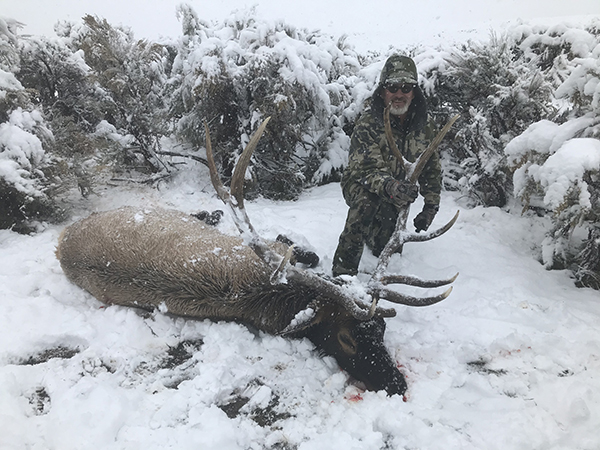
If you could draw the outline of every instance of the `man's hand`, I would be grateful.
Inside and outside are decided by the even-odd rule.
[[[425,204],[422,211],[416,216],[413,222],[416,232],[425,231],[429,228],[439,208],[437,205]]]
[[[417,185],[406,180],[400,181],[393,179],[391,179],[385,182],[384,188],[387,195],[389,195],[391,201],[398,207],[403,207],[415,201],[418,195],[418,189]]]

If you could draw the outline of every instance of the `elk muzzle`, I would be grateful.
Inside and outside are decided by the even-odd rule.
[[[364,384],[367,389],[374,391],[384,390],[390,395],[398,394],[402,395],[407,390],[407,385],[403,375],[398,369],[396,364],[390,356],[384,344],[385,323],[382,317],[374,317],[368,320],[358,320],[341,311],[336,311],[330,316],[306,330],[305,334],[321,352],[335,358],[339,366],[351,376]]]

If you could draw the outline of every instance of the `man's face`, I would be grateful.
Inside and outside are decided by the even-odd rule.
[[[394,84],[392,85],[386,85],[381,93],[382,98],[386,107],[391,104],[390,110],[390,114],[401,117],[405,116],[414,97],[414,85],[410,84]]]

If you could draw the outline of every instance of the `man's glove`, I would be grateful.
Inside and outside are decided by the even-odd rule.
[[[399,207],[403,207],[415,201],[418,195],[418,189],[417,185],[406,180],[400,181],[393,179],[391,179],[385,182],[384,187],[386,194],[389,195],[391,202]]]
[[[422,211],[416,216],[413,222],[416,232],[425,231],[429,228],[439,208],[437,205],[425,204]]]

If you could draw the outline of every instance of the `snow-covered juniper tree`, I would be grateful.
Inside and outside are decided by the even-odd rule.
[[[545,74],[555,85],[555,102],[561,113],[556,122],[540,121],[533,124],[506,147],[506,153],[514,172],[515,194],[527,205],[533,204],[551,212],[553,225],[543,244],[543,262],[549,268],[572,268],[580,285],[600,287],[600,268],[598,256],[600,252],[599,230],[600,222],[600,20],[594,20],[588,27],[568,26],[564,24],[551,27],[520,27],[521,38],[519,46],[524,56],[543,69]]]
[[[90,84],[100,97],[96,103],[102,105],[103,120],[124,138],[116,140],[124,147],[122,154],[122,163],[140,169],[144,168],[153,173],[169,169],[156,154],[160,149],[160,139],[170,132],[164,89],[172,61],[171,54],[166,46],[142,40],[136,40],[130,30],[112,26],[104,19],[86,15],[82,24],[74,25],[65,24],[60,32],[75,54],[80,54],[91,73]],[[133,155],[141,155],[141,159]]]
[[[272,118],[268,128],[255,153],[251,170],[259,193],[270,198],[295,199],[305,186],[326,180],[342,168],[346,157],[340,141],[348,138],[343,131],[353,99],[349,89],[356,80],[355,76],[360,67],[356,54],[342,42],[321,34],[298,29],[280,22],[273,23],[257,20],[253,10],[235,13],[221,24],[204,23],[189,6],[181,6],[178,11],[183,31],[174,65],[172,114],[177,120],[177,134],[181,140],[197,148],[202,147],[204,142],[203,122],[208,121],[222,175],[228,176],[243,146],[260,121],[268,116]]]
[[[26,232],[30,231],[30,221],[35,220],[45,220],[53,216],[56,212],[55,206],[45,193],[50,183],[43,171],[49,163],[42,143],[51,141],[52,137],[41,112],[35,105],[31,97],[34,93],[25,89],[15,75],[20,70],[18,23],[0,18],[0,228],[11,228],[17,231]]]
[[[34,92],[37,101],[43,108],[45,117],[54,139],[46,143],[45,148],[47,154],[52,156],[52,173],[55,178],[49,195],[55,197],[77,184],[85,196],[90,190],[94,173],[94,159],[99,152],[106,147],[103,141],[95,136],[96,126],[105,118],[105,112],[110,110],[112,104],[106,100],[106,96],[94,80],[92,72],[83,59],[83,52],[72,50],[64,38],[29,37],[21,40],[20,51],[21,66],[18,75],[20,82],[30,92]]]
[[[511,180],[503,152],[504,146],[533,122],[553,115],[554,111],[551,105],[550,86],[536,66],[520,57],[520,52],[513,37],[508,33],[500,36],[492,35],[486,43],[469,42],[461,47],[444,50],[421,50],[416,52],[415,58],[424,79],[424,86],[430,105],[431,113],[441,126],[453,115],[457,113],[461,116],[441,149],[444,163],[444,181],[447,188],[460,190],[470,197],[474,203],[489,206],[504,206],[512,191]]]

